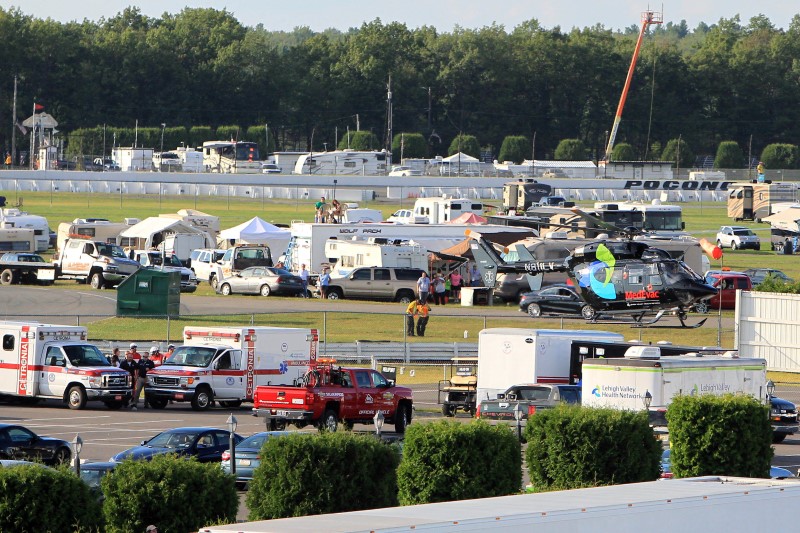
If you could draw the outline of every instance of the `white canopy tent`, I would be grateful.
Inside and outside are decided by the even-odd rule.
[[[442,159],[442,161],[452,163],[459,163],[457,162],[466,163],[476,163],[480,160],[470,155],[460,152],[458,152],[450,156]]]
[[[273,257],[276,257],[285,251],[291,238],[291,232],[287,229],[280,228],[256,216],[249,220],[237,226],[223,230],[219,235],[219,241],[222,247],[226,247],[231,241],[244,244],[264,244],[270,247]]]

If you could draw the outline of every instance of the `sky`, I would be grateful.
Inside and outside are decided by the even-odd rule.
[[[0,8],[17,7],[25,14],[44,19],[49,18],[64,22],[87,19],[93,21],[114,16],[133,4],[146,16],[158,18],[165,12],[177,13],[186,7],[209,7],[228,10],[245,26],[263,25],[268,30],[291,30],[299,26],[307,26],[316,31],[332,28],[343,30],[380,18],[382,22],[401,22],[414,29],[425,25],[436,27],[440,32],[451,32],[456,24],[464,28],[479,28],[496,22],[511,30],[521,22],[534,18],[545,28],[561,27],[562,31],[601,24],[610,29],[620,29],[640,24],[641,12],[649,9],[646,0],[498,0],[494,3],[483,0],[405,0],[401,2],[382,2],[375,0],[309,0],[301,1],[250,0],[204,1],[170,0],[69,0],[0,0]],[[776,27],[786,29],[796,13],[800,13],[800,4],[790,0],[665,0],[650,9],[663,12],[663,21],[677,23],[684,19],[692,30],[700,21],[709,24],[738,15],[745,25],[751,17],[764,14]],[[396,6],[393,12],[389,6]]]

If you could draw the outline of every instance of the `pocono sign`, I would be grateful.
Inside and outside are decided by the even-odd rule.
[[[727,191],[730,185],[737,183],[733,181],[691,180],[627,180],[623,188],[627,190],[639,189],[646,190],[661,190],[670,191],[674,190],[689,191]]]

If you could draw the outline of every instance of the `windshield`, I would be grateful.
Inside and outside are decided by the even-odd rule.
[[[199,433],[176,433],[164,432],[156,436],[145,444],[149,447],[172,448],[185,448],[190,446],[197,437]]]
[[[657,231],[682,231],[682,217],[681,212],[659,212],[645,211],[644,230]]]
[[[99,255],[104,256],[123,259],[127,259],[127,257],[123,250],[120,246],[104,243],[96,243],[97,249]]]
[[[254,435],[247,438],[240,442],[236,447],[239,448],[247,448],[260,449],[269,436],[266,435]]]
[[[78,367],[112,366],[96,346],[90,345],[69,345],[63,347],[64,352],[72,365]]]
[[[193,366],[203,368],[208,366],[218,352],[217,348],[192,346],[182,346],[177,348],[169,358],[163,364],[163,366],[169,365],[182,366]]]
[[[702,282],[703,278],[699,276],[684,263],[673,260],[669,261],[665,261],[660,264],[660,270],[664,281],[668,284],[676,283],[684,279],[688,276],[693,280]]]
[[[754,232],[748,229],[744,229],[738,230],[739,229],[735,230],[734,231],[734,235],[741,236],[755,236]]]

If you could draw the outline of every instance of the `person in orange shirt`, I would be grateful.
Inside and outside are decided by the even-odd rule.
[[[154,366],[160,366],[163,362],[165,358],[165,354],[161,354],[157,346],[151,346],[149,354],[150,359],[154,364]]]
[[[133,360],[138,361],[141,359],[141,355],[137,350],[137,346],[134,342],[130,344],[130,348],[126,353],[126,358],[128,354],[132,355]]]
[[[428,323],[429,318],[430,308],[426,301],[418,300],[416,307],[416,313],[418,317],[416,328],[417,336],[421,337],[425,335],[425,331]]]

